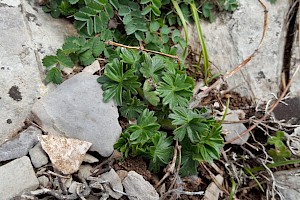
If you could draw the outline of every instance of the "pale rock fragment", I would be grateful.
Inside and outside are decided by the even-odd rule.
[[[66,138],[61,136],[53,135],[42,135],[44,136],[39,137],[42,147],[48,155],[54,167],[58,170],[64,174],[71,174],[77,172],[83,160],[85,154],[88,150],[92,144],[92,143],[76,139]]]

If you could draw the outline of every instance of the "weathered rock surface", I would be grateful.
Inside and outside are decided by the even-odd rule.
[[[38,177],[39,184],[43,187],[46,188],[50,186],[51,186],[50,182],[48,177],[43,175],[43,176]]]
[[[89,154],[85,154],[83,161],[84,162],[90,163],[94,163],[99,162],[99,160],[93,156]]]
[[[217,17],[216,21],[212,23],[201,21],[201,24],[204,35],[209,56],[212,63],[220,68],[221,72],[229,71],[240,64],[244,60],[256,50],[263,32],[264,11],[259,2],[257,1],[239,0],[239,8],[232,14],[226,14],[222,17]],[[263,1],[266,5],[268,10],[269,20],[267,33],[264,39],[262,47],[255,56],[242,70],[226,80],[231,88],[237,87],[235,90],[245,96],[251,97],[254,101],[259,102],[259,100],[266,101],[271,98],[270,94],[279,92],[281,69],[282,71],[286,29],[286,16],[292,1],[278,1],[272,5],[268,1]],[[197,52],[201,49],[197,36],[197,32],[195,26],[189,26],[189,34],[190,38],[189,43],[192,49]]]
[[[100,178],[104,180],[109,182],[110,184],[110,186],[106,184],[104,186],[105,190],[107,191],[109,195],[115,199],[118,199],[122,197],[122,194],[119,193],[114,191],[115,190],[122,192],[123,192],[123,187],[121,181],[121,180],[118,175],[115,171],[116,170],[112,169],[108,172],[104,173],[100,175]],[[112,186],[114,190],[111,189]]]
[[[41,95],[47,91],[48,86],[46,87],[42,81],[44,79],[43,68],[41,62],[41,58],[46,54],[53,54],[63,43],[65,36],[70,34],[74,35],[75,31],[71,23],[64,20],[54,19],[49,15],[43,12],[41,7],[35,5],[33,0],[24,1],[16,0],[0,0],[0,36],[0,98],[0,145],[17,133],[24,126],[24,122],[30,113],[33,104]]]
[[[44,135],[39,138],[41,143],[42,147],[49,156],[50,159],[53,165],[56,169],[60,171],[64,174],[71,174],[79,170],[79,168],[83,160],[85,154],[88,150],[90,148],[91,144],[90,142],[83,141],[76,139],[67,138],[59,136],[51,135]]]
[[[30,126],[25,130],[20,133],[17,137],[10,141],[8,141],[0,146],[0,162],[17,158],[27,155],[29,151],[34,145],[38,143],[38,136],[43,132],[37,128],[33,126]]]
[[[158,194],[152,185],[147,181],[139,174],[134,171],[130,171],[127,176],[123,181],[123,185],[126,193],[130,196],[127,197],[131,200],[136,200],[140,199],[147,200],[157,200],[159,199],[159,195]]]
[[[96,80],[98,76],[91,75],[87,73],[79,73],[64,82],[55,90],[35,103],[32,110],[35,120],[48,132],[54,134],[62,134],[68,137],[82,140],[90,142],[93,144],[90,150],[99,152],[103,156],[109,156],[113,151],[113,145],[118,139],[121,133],[121,128],[118,122],[118,113],[117,108],[113,101],[104,104],[103,100],[101,86]]]
[[[283,194],[283,195],[286,200],[299,200],[300,198],[299,187],[300,189],[300,176],[299,178],[300,169],[295,169],[291,170],[275,172],[274,174],[276,182],[276,183],[279,187],[276,188]]]
[[[223,123],[222,125],[222,129],[225,133],[225,140],[228,141],[229,141],[236,137],[242,133],[247,129],[244,124],[240,123],[236,123],[228,124]],[[240,120],[237,111],[229,111],[229,113],[225,118],[226,121],[238,121]],[[235,144],[242,145],[247,142],[248,139],[250,135],[249,133],[244,135],[232,142],[230,143]]]
[[[39,143],[36,145],[31,149],[29,151],[30,158],[32,163],[35,168],[38,168],[42,166],[47,164],[49,161],[47,154],[46,154],[42,148],[40,143]]]
[[[211,182],[208,186],[204,194],[204,198],[203,196],[202,200],[218,200],[219,198],[220,193],[221,191],[216,184],[217,183]],[[219,173],[215,178],[219,185],[222,185],[224,179]]]
[[[300,53],[299,29],[298,31],[299,23],[299,14],[298,12],[297,19],[295,25],[296,29],[294,35],[294,40],[292,46],[291,52],[290,69],[290,77],[293,75],[296,69],[300,63]],[[290,88],[290,96],[295,97],[297,96],[298,98],[300,95],[300,86],[299,88],[300,82],[300,72],[298,72]]]
[[[78,172],[78,175],[83,178],[86,179],[92,174],[91,171],[93,168],[92,166],[88,164],[83,164],[85,165],[81,165]]]
[[[35,175],[35,173],[32,166],[29,158],[25,156],[23,157],[10,162],[7,164],[0,167],[0,178],[1,182],[0,187],[0,200],[5,200],[10,199],[25,192],[32,191],[30,190],[34,190],[39,187],[39,182]]]

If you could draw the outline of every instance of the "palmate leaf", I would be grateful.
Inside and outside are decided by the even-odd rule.
[[[163,81],[158,84],[157,91],[159,92],[159,96],[163,98],[163,102],[162,100],[163,105],[167,105],[172,109],[175,107],[179,106],[183,107],[187,107],[189,102],[192,97],[192,92],[194,84],[193,80],[185,74],[172,74],[164,73],[164,76],[162,77]]]
[[[200,141],[200,137],[199,133],[203,131],[207,128],[206,124],[202,123],[202,119],[203,119],[200,114],[193,111],[189,109],[182,107],[177,107],[172,110],[174,112],[169,115],[169,118],[173,119],[172,124],[177,126],[178,127],[174,130],[175,138],[181,141],[182,141],[187,135],[190,140],[193,143]]]
[[[150,169],[151,170],[155,172],[159,171],[160,167],[165,165],[169,163],[169,162],[172,157],[173,151],[173,147],[171,146],[173,142],[173,138],[171,137],[166,137],[168,136],[164,133],[160,132],[161,133],[157,133],[152,137],[153,145],[155,146],[151,146],[150,149],[150,153],[151,159],[149,167]]]
[[[181,143],[182,147],[182,156],[181,163],[180,174],[181,176],[185,176],[196,175],[197,173],[197,168],[199,164],[199,162],[193,159],[195,148],[188,140],[186,140]]]
[[[126,118],[130,120],[137,119],[138,117],[143,111],[146,107],[146,105],[140,101],[140,100],[135,97],[131,97],[131,94],[128,92],[123,92],[123,101],[122,105],[119,109],[121,115]]]
[[[222,137],[221,136],[221,125],[218,123],[214,122],[209,124],[207,129],[199,134],[201,138],[200,142],[196,144],[197,148],[197,154],[194,155],[193,159],[196,160],[201,161],[205,161],[211,163],[212,163],[214,159],[219,159],[220,153],[220,149],[224,146],[224,142]]]
[[[154,112],[147,109],[145,109],[141,115],[137,120],[137,124],[129,126],[127,130],[128,131],[130,132],[130,139],[131,141],[135,141],[137,143],[141,143],[141,144],[145,143],[151,138],[152,138],[155,133],[158,133],[160,126],[157,121],[157,117],[154,116]]]
[[[144,77],[148,79],[148,78],[152,79],[155,83],[158,83],[160,79],[161,73],[164,69],[164,59],[160,56],[154,56],[151,58],[149,54],[144,54],[144,56],[145,62],[142,63],[142,67],[140,68],[140,72],[142,73]]]
[[[135,76],[135,70],[133,69],[127,70],[124,74],[123,71],[123,65],[118,59],[114,59],[113,62],[109,63],[105,66],[105,71],[103,76],[98,78],[97,80],[101,85],[102,83],[102,88],[104,91],[103,95],[104,101],[104,102],[108,102],[110,99],[114,98],[119,106],[123,105],[122,104],[122,94],[123,90],[126,90],[134,94],[138,93],[136,89],[140,87],[141,85],[137,80],[137,76]]]

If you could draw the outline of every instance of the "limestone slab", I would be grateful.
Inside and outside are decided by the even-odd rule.
[[[239,7],[232,13],[223,14],[218,15],[215,22],[211,23],[201,21],[202,28],[210,61],[220,69],[216,73],[224,73],[231,70],[237,66],[255,51],[260,41],[263,32],[264,14],[264,10],[258,1],[239,0]],[[262,1],[267,6],[268,14],[268,24],[267,31],[261,49],[257,52],[255,56],[242,70],[226,80],[231,88],[233,88],[244,96],[250,97],[254,102],[267,101],[272,97],[270,93],[275,93],[279,92],[280,78],[283,62],[284,51],[286,32],[286,17],[292,1],[279,1],[271,5],[267,0]],[[189,34],[190,38],[189,43],[191,47],[194,51],[199,53],[201,50],[195,26],[189,26]]]
[[[24,1],[16,0],[0,0],[0,78],[0,140],[0,145],[9,139],[14,135],[24,126],[24,122],[30,113],[31,107],[36,100],[47,91],[47,87],[43,84],[44,74],[44,69],[41,63],[41,59],[47,54],[51,54],[55,53],[56,49],[61,47],[64,39],[67,34],[74,34],[74,30],[71,23],[63,20],[54,19],[49,15],[43,12],[41,7],[35,5],[33,0]]]

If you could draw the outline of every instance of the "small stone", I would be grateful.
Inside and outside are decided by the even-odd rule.
[[[43,188],[48,188],[50,183],[49,178],[44,175],[39,177],[38,178],[38,179],[40,186],[45,187]]]
[[[47,164],[49,161],[47,154],[46,154],[42,148],[40,143],[39,143],[31,149],[30,148],[29,153],[31,160],[32,163],[35,168],[38,168],[42,166]]]
[[[129,200],[136,200],[140,199],[147,200],[158,200],[159,198],[159,196],[157,192],[154,187],[139,174],[134,171],[130,171],[128,174],[128,176],[124,179],[123,184],[125,190],[128,195]]]
[[[77,171],[78,171],[79,168],[83,160],[85,154],[88,150],[92,144],[89,142],[83,141],[76,139],[72,139],[59,136],[51,135],[44,135],[40,137],[39,137],[42,147],[49,156],[52,163],[55,168],[60,171],[64,174],[71,174]]]
[[[220,193],[221,191],[218,187],[214,182],[211,182],[207,188],[204,194],[204,198],[203,196],[202,200],[218,200],[219,198]],[[224,179],[219,173],[215,178],[219,185],[222,185]]]
[[[91,65],[85,67],[82,72],[84,72],[88,73],[92,75],[93,74],[99,70],[100,70],[100,65],[98,60],[94,61]]]
[[[231,124],[222,124],[222,129],[225,133],[225,140],[228,141],[229,141],[238,136],[246,130],[248,129],[241,123],[233,123]],[[233,144],[242,145],[247,142],[247,141],[250,136],[250,134],[248,133],[244,135],[232,142],[230,143]],[[238,112],[230,111],[229,112],[229,113],[225,118],[226,121],[239,121],[239,119]]]
[[[127,178],[128,172],[129,171],[123,170],[119,170],[115,173],[117,173],[121,180],[123,183],[123,181],[125,178],[126,176]]]
[[[70,192],[72,194],[76,193],[76,190],[79,185],[80,183],[81,185],[81,183],[74,181],[73,181],[70,186],[68,190],[68,192]]]
[[[106,184],[105,183],[104,187],[110,196],[116,199],[118,199],[122,197],[122,194],[119,193],[114,191],[115,190],[122,192],[123,192],[123,187],[121,181],[121,180],[118,175],[115,171],[116,170],[112,169],[108,172],[104,173],[100,175],[100,178],[104,180],[109,182],[110,184],[110,186]],[[113,191],[111,188],[111,186],[114,189]]]
[[[277,187],[279,191],[283,196],[284,198],[282,199],[291,200],[299,200],[300,198],[300,194],[299,190],[300,186],[300,176],[299,178],[300,169],[298,168],[295,169],[282,171],[275,172],[274,175],[276,182]]]
[[[93,156],[89,154],[85,154],[83,161],[84,162],[90,163],[94,163],[99,162],[99,159],[98,159]]]
[[[30,159],[26,156],[25,156],[18,159],[16,159],[0,167],[0,178],[1,182],[0,187],[0,200],[5,200],[10,199],[25,192],[31,191],[37,189],[39,185],[39,182],[35,175],[35,173],[31,164]]]
[[[92,174],[91,171],[93,168],[92,166],[88,164],[83,164],[85,165],[81,165],[78,172],[78,175],[83,178],[86,179]]]
[[[22,131],[18,136],[18,137],[10,141],[8,141],[0,146],[0,162],[17,158],[27,155],[29,151],[34,145],[38,143],[38,135],[42,134],[41,130],[33,126],[29,126],[26,130]]]

